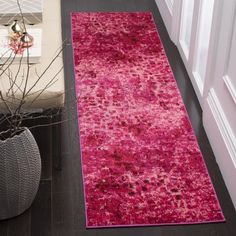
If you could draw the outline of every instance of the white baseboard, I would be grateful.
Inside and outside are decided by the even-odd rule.
[[[203,118],[203,124],[210,142],[218,164],[224,179],[226,185],[229,192],[235,208],[236,210],[236,190],[235,186],[236,174],[236,140],[234,134],[226,117],[224,113],[223,109],[217,96],[214,90],[212,88],[208,95],[206,103],[204,107]]]
[[[223,79],[229,92],[229,93],[231,96],[235,104],[236,104],[236,91],[233,84],[232,83],[229,77],[229,75],[228,77],[227,75],[223,77]]]

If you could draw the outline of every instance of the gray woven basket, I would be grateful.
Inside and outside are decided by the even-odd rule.
[[[0,220],[10,218],[16,216],[20,214],[30,207],[35,197],[38,190],[41,172],[41,160],[39,150],[36,142],[33,136],[29,130],[26,127],[23,132],[15,136],[4,141],[0,141]]]

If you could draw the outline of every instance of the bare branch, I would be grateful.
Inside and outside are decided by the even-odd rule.
[[[63,66],[57,73],[49,82],[42,90],[33,100],[30,105],[32,105],[40,96],[43,92],[59,80],[57,78],[56,80],[54,79],[58,77],[57,76],[61,71],[63,68]]]
[[[20,90],[20,92],[23,92],[20,87],[21,87],[22,84],[21,82],[21,85],[17,85],[17,83],[15,83],[15,85],[17,88],[17,90],[12,93],[14,93],[13,97],[16,97],[14,96],[16,93],[16,91]],[[10,71],[8,75],[5,71],[5,75],[9,78],[9,82],[11,80],[12,82],[13,79],[11,77],[10,72],[12,74],[11,70],[10,69],[8,70]],[[6,96],[8,96],[8,92],[7,91]]]
[[[13,114],[11,110],[11,109],[8,104],[4,98],[2,94],[2,91],[0,91],[0,97],[7,109],[11,115]]]
[[[0,72],[0,78],[10,66],[13,62],[16,56],[16,54],[15,52],[13,59],[12,57],[13,52],[14,53],[11,49],[11,54],[10,55],[5,62],[1,65],[0,70],[2,70],[1,74]],[[5,67],[7,64],[7,68],[4,69],[4,65]],[[9,60],[12,58],[12,61]],[[10,61],[9,65],[8,62],[8,61]]]
[[[0,124],[2,124],[6,122],[7,121],[10,125],[11,123],[8,118],[6,114],[3,114],[3,116],[0,120]]]
[[[26,95],[28,95],[31,90],[32,92],[32,90],[37,84],[44,75],[49,69],[55,61],[59,56],[64,49],[65,47],[65,40],[62,45],[62,47],[56,55],[51,61],[46,68],[42,73],[31,87],[27,92]]]
[[[69,92],[74,91],[75,88],[73,87],[70,88],[65,90],[64,89],[63,93],[59,93],[53,97],[47,98],[39,98],[36,100],[49,100],[55,98],[57,98],[63,96]],[[39,89],[41,90],[38,90],[34,92],[33,92],[27,96],[29,96],[29,97],[37,93],[42,91],[44,89]]]
[[[12,50],[10,48],[8,49],[1,55],[0,60],[10,51],[12,52]],[[0,69],[0,71],[3,66],[4,66],[5,62],[1,65]],[[9,60],[9,57],[8,58]]]
[[[35,68],[35,74],[37,77],[38,79],[40,77],[38,73],[37,68]]]
[[[22,85],[24,81],[24,75],[20,76],[22,77],[21,81],[19,85],[16,84],[17,89],[14,91],[15,95],[18,91],[19,90],[22,94],[23,92],[21,88]]]
[[[15,129],[9,128],[8,130],[0,132],[0,137],[1,135],[2,139],[5,139],[4,136],[5,135],[8,133],[11,134],[7,137],[9,138],[13,137],[13,136],[21,131],[22,131],[26,128],[22,127],[17,130],[13,130]]]
[[[18,69],[15,75],[15,78],[13,82],[11,87],[9,88],[8,93],[11,89],[13,94],[13,88],[15,84],[16,86],[16,81],[17,79],[21,68],[23,56],[23,53],[22,53],[19,63]]]
[[[57,125],[70,121],[77,119],[77,117],[75,118],[62,120],[62,121],[53,122],[46,124],[41,124],[33,126],[30,126],[27,128],[32,129],[40,127],[46,127],[50,126]]]
[[[22,21],[24,29],[25,33],[26,31],[26,26],[23,14],[19,0],[17,0],[17,4],[19,9]]]

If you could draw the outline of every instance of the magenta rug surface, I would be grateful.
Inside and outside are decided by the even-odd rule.
[[[201,153],[179,92],[152,17],[151,13],[72,13],[72,30],[76,85],[76,90],[79,98],[78,103],[78,119],[80,135],[82,164],[86,212],[86,225],[91,228],[102,227],[142,226],[172,224],[192,224],[224,221],[224,217],[219,204]]]

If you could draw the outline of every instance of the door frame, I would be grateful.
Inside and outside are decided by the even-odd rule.
[[[164,0],[158,1],[160,0],[155,0],[161,15],[170,38],[176,45],[177,43],[179,34],[179,30],[180,14],[181,0],[174,0],[173,5],[172,4],[171,0]],[[172,10],[175,9],[175,11]]]

